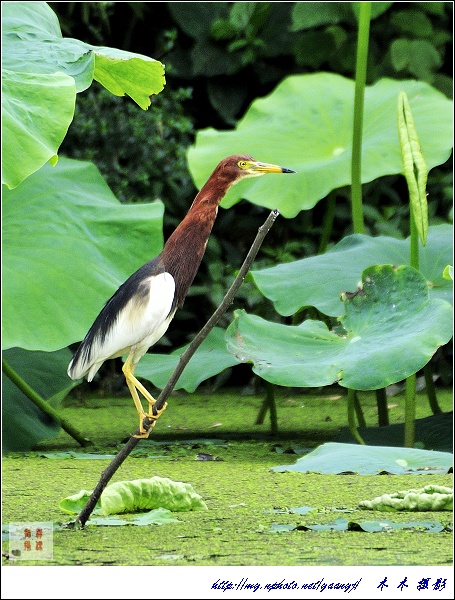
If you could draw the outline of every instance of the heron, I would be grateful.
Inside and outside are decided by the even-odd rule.
[[[230,156],[221,161],[196,196],[184,218],[167,240],[162,251],[132,274],[107,301],[73,356],[68,368],[68,374],[71,379],[78,380],[85,377],[90,382],[106,360],[127,356],[122,370],[140,420],[139,431],[134,437],[147,438],[152,428],[166,407],[166,402],[160,410],[154,409],[155,399],[134,374],[136,366],[142,357],[166,332],[178,308],[182,307],[186,296],[199,268],[221,201],[231,186],[245,178],[261,176],[268,173],[292,173],[296,171],[276,165],[257,161],[247,154]],[[144,411],[139,394],[148,402],[148,412]],[[147,416],[151,427],[144,429],[143,420]]]

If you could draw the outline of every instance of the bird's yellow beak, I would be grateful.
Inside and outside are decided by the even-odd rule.
[[[268,173],[295,173],[295,171],[287,168],[272,164],[265,163],[256,161],[250,161],[248,165],[247,170],[253,175],[260,175]]]

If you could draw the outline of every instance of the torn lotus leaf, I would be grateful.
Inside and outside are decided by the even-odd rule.
[[[101,496],[101,513],[107,515],[121,513],[130,513],[162,507],[175,512],[203,509],[207,509],[205,502],[194,490],[191,484],[172,481],[172,479],[155,476],[151,478],[117,482],[110,485],[106,488]]]
[[[191,484],[173,481],[168,478],[155,476],[149,479],[141,479],[129,481],[120,481],[107,486],[103,492],[95,512],[105,515],[140,512],[160,508],[175,512],[181,512],[202,509],[206,510],[207,506],[201,497],[194,490]],[[91,492],[83,490],[77,494],[64,499],[60,503],[60,508],[68,512],[79,512],[90,497]]]
[[[371,501],[361,501],[358,505],[362,508],[383,511],[430,511],[453,510],[453,489],[448,487],[433,485],[428,485],[420,489],[412,489],[405,491],[401,491],[391,494],[385,494],[375,498]]]

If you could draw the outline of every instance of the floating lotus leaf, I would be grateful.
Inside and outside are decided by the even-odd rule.
[[[325,524],[295,525],[280,524],[276,523],[272,525],[271,532],[278,533],[293,531],[350,531],[372,533],[378,533],[383,532],[388,533],[393,530],[402,530],[404,529],[408,531],[413,529],[419,532],[438,533],[446,529],[442,523],[435,521],[428,521],[426,522],[416,521],[396,523],[384,520],[378,521],[368,521],[362,522],[348,521],[339,517],[334,523]]]
[[[412,448],[371,446],[352,444],[343,444],[331,442],[323,444],[308,454],[298,459],[295,464],[273,467],[272,471],[294,471],[302,473],[314,472],[324,474],[354,473],[364,475],[385,473],[402,475],[407,474],[412,474],[447,473],[453,465],[453,455],[450,453],[424,450]]]
[[[168,478],[155,476],[149,479],[142,479],[116,482],[107,486],[103,492],[97,506],[101,514],[106,515],[125,513],[131,513],[160,508],[178,512],[202,509],[206,510],[207,506],[200,496],[194,490],[191,484],[173,481]],[[64,499],[60,502],[60,508],[68,512],[79,512],[85,504],[92,493],[82,489],[78,494]]]
[[[362,508],[387,512],[402,511],[430,511],[453,510],[453,489],[444,486],[432,485],[428,485],[419,489],[412,489],[384,495],[375,498],[371,501],[361,501],[358,505]]]

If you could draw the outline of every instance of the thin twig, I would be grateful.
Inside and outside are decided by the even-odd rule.
[[[259,228],[258,233],[240,269],[236,278],[224,298],[222,302],[182,355],[176,368],[158,398],[156,403],[153,408],[160,410],[176,384],[187,363],[205,338],[222,317],[232,302],[256,256],[259,249],[265,237],[279,214],[278,210],[274,209],[270,214],[264,224]]]
[[[232,302],[259,250],[265,237],[271,228],[279,214],[278,210],[274,209],[269,215],[265,222],[259,229],[256,237],[235,279],[224,298],[222,302],[182,355],[176,368],[160,394],[153,409],[160,410],[171,393],[185,367],[197,349],[226,311]],[[115,473],[141,439],[131,436],[125,445],[102,473],[99,481],[86,504],[74,522],[69,523],[68,527],[74,528],[78,525],[84,527],[95,507],[103,491]],[[151,424],[147,417],[143,421],[143,427],[149,431]],[[140,433],[138,428],[135,435]]]

